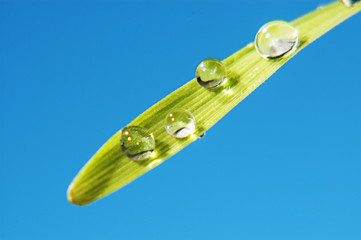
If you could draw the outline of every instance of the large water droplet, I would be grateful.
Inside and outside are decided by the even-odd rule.
[[[226,69],[222,62],[216,59],[206,59],[199,64],[196,70],[196,76],[198,83],[202,86],[206,88],[213,88],[218,86],[222,84],[226,78],[226,73],[227,75]]]
[[[120,142],[122,151],[131,159],[137,161],[145,160],[150,157],[155,148],[155,142],[153,134],[147,130],[141,127],[137,126],[129,126],[122,129],[121,132]]]
[[[195,120],[192,114],[188,111],[180,109],[179,109],[171,111],[166,117],[165,122],[165,128],[168,133],[172,136],[178,138],[185,138],[187,137],[194,132],[196,127]]]
[[[346,6],[350,7],[357,3],[358,2],[360,2],[360,0],[342,0],[342,1]]]
[[[261,27],[256,36],[255,41],[255,45],[258,52],[261,56],[267,59],[271,59],[280,57],[293,52],[297,47],[299,40],[299,34],[298,30],[293,27],[288,23],[283,21],[273,21],[268,23]]]

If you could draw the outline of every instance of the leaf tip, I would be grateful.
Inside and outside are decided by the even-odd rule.
[[[67,198],[69,202],[75,205],[80,205],[78,206],[86,205],[80,201],[78,201],[78,200],[73,193],[74,187],[74,182],[72,182],[69,186],[67,190]]]

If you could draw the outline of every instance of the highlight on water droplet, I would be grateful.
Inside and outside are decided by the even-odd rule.
[[[358,2],[360,2],[361,0],[342,0],[342,1],[347,7],[351,7]]]
[[[284,56],[290,54],[295,51],[299,42],[299,31],[288,23],[283,21],[272,21],[262,26],[258,32],[255,39],[255,46],[258,53],[264,58],[268,59],[272,59]]]
[[[176,138],[185,138],[192,134],[195,130],[196,126],[196,123],[194,117],[189,111],[181,109],[175,109],[177,110],[173,110],[167,114],[165,121],[165,128],[168,133],[172,136]]]
[[[225,67],[223,63],[219,60],[210,58],[205,60],[200,63],[196,69],[196,77],[199,84],[204,87],[210,89],[210,88],[214,88],[220,85],[225,81],[227,72]]]
[[[147,130],[141,127],[137,126],[127,126],[121,130],[120,142],[121,150],[131,159],[135,161],[139,161],[144,160],[149,158],[153,152],[155,148],[155,140],[153,134]]]

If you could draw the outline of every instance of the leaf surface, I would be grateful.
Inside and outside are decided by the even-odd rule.
[[[322,7],[292,22],[293,26],[299,30],[300,42],[296,51],[289,56],[271,60],[266,60],[259,55],[252,43],[222,61],[227,68],[227,82],[219,88],[207,89],[202,87],[193,79],[154,105],[128,124],[128,126],[140,126],[152,132],[155,136],[156,146],[153,157],[144,161],[133,161],[125,156],[120,147],[120,130],[103,145],[80,171],[68,188],[68,200],[72,203],[79,205],[85,205],[101,198],[127,184],[173,155],[189,144],[197,139],[199,135],[206,131],[275,72],[299,51],[337,25],[361,10],[361,1],[352,7],[347,7],[342,3],[338,1]],[[197,122],[197,128],[193,135],[185,139],[177,139],[169,135],[164,128],[164,120],[169,111],[180,108],[192,112]]]

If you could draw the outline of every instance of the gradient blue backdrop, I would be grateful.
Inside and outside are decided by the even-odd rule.
[[[268,240],[361,240],[361,123],[360,14],[340,25],[300,53],[210,130],[205,138],[197,141],[155,169],[119,191],[88,206],[80,207],[67,203],[66,192],[68,184],[95,151],[114,133],[163,97],[193,78],[196,65],[205,58],[211,57],[223,59],[253,40],[258,29],[266,22],[277,19],[292,20],[328,1],[231,1],[20,1],[0,0],[0,239],[69,239],[183,240],[187,239]],[[129,105],[129,99],[135,99],[133,105]]]

